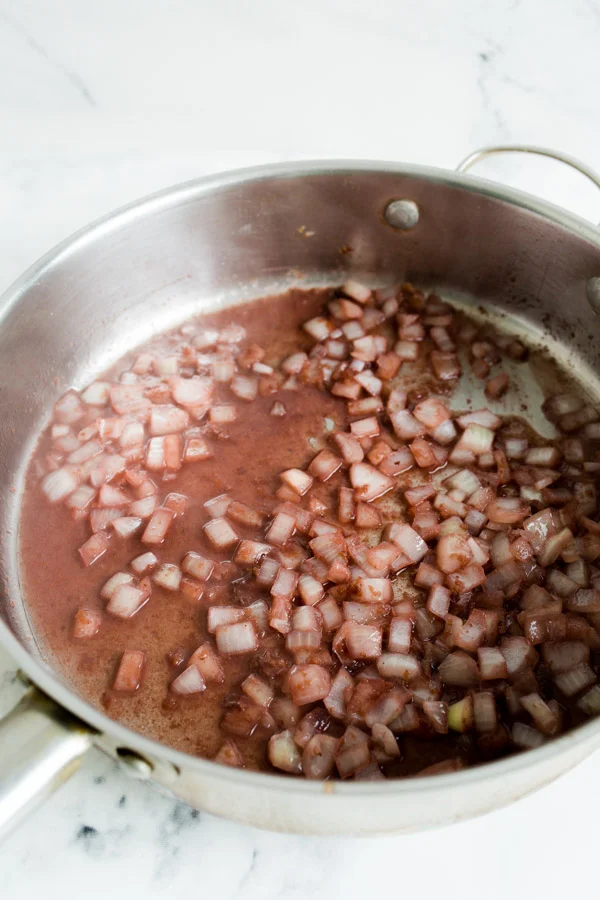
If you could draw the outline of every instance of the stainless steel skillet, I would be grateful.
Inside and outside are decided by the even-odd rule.
[[[0,833],[71,773],[93,743],[122,761],[135,774],[205,810],[265,828],[302,833],[371,833],[410,830],[474,815],[509,802],[549,781],[591,752],[600,742],[600,721],[592,722],[533,751],[455,774],[382,783],[317,783],[231,769],[173,751],[119,725],[83,701],[45,663],[28,621],[19,588],[18,527],[24,469],[36,436],[55,400],[70,385],[80,386],[136,344],[198,312],[281,291],[295,283],[307,286],[341,283],[350,271],[375,283],[403,279],[434,287],[477,311],[482,306],[503,327],[544,348],[568,377],[580,382],[587,394],[600,403],[600,232],[594,226],[531,196],[459,173],[389,163],[319,162],[271,166],[212,177],[164,191],[101,220],[51,251],[0,298],[0,641],[32,685],[19,705],[0,725]],[[599,177],[578,162],[563,157],[599,186]],[[533,399],[540,386],[533,381],[522,386]],[[463,171],[482,154],[466,159]]]

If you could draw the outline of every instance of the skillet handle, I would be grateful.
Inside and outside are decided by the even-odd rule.
[[[0,841],[23,818],[69,778],[78,768],[82,758],[91,745],[94,732],[37,689],[32,686],[19,703],[0,723]]]
[[[590,180],[600,190],[600,175],[576,158],[561,152],[542,147],[526,145],[499,145],[479,149],[462,160],[457,167],[457,172],[465,173],[477,164],[487,158],[508,153],[523,153],[541,156],[553,159],[563,163],[578,171]]]

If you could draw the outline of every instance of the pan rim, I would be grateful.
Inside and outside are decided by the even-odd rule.
[[[513,772],[530,769],[579,745],[600,743],[600,720],[593,720],[535,749],[451,773],[375,782],[319,782],[289,778],[283,775],[239,770],[181,752],[151,739],[116,722],[81,698],[40,662],[30,655],[5,622],[0,619],[0,642],[19,666],[39,688],[80,719],[114,740],[116,745],[130,748],[151,759],[163,759],[180,769],[247,787],[312,796],[371,796],[375,799],[392,795],[396,798],[462,787],[488,779],[499,779]],[[129,225],[138,218],[154,215],[166,208],[192,201],[204,195],[249,183],[279,179],[300,179],[310,176],[388,174],[423,180],[473,193],[516,206],[553,222],[600,249],[600,231],[595,225],[568,211],[528,193],[475,176],[427,166],[370,160],[307,160],[248,167],[202,177],[168,187],[125,205],[97,219],[57,244],[29,267],[0,297],[0,323],[33,283],[41,280],[54,267],[102,237]]]

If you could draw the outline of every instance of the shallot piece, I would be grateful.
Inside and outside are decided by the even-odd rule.
[[[135,693],[141,686],[146,657],[144,652],[135,650],[127,650],[123,653],[113,684],[113,690],[125,693]]]

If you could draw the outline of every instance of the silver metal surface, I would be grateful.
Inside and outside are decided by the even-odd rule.
[[[419,209],[416,203],[411,200],[405,199],[396,199],[389,202],[385,209],[384,216],[389,225],[396,229],[406,231],[412,229],[418,224],[419,218]]]
[[[600,190],[600,175],[589,166],[573,156],[547,148],[528,145],[498,145],[484,148],[475,151],[465,158],[457,167],[457,172],[466,173],[484,159],[509,153],[521,153],[546,157],[563,163],[578,171],[590,180]]]
[[[0,722],[0,839],[13,829],[24,816],[37,806],[76,771],[82,757],[92,744],[92,731],[51,700],[33,687],[11,713]]]
[[[600,742],[600,722],[593,721],[531,752],[450,775],[376,783],[319,783],[228,768],[180,753],[134,733],[82,700],[56,669],[42,659],[20,591],[17,544],[20,500],[27,457],[55,399],[70,385],[81,386],[134,345],[196,313],[299,285],[340,283],[350,274],[375,282],[409,279],[455,299],[496,326],[515,331],[540,349],[540,368],[525,379],[522,389],[528,397],[558,371],[546,360],[553,358],[563,380],[575,378],[591,397],[600,401],[600,344],[597,340],[598,319],[586,296],[586,285],[600,270],[600,233],[581,219],[528,195],[461,174],[389,163],[327,162],[271,166],[209,178],[171,189],[127,208],[86,229],[48,254],[0,299],[0,547],[0,640],[33,681],[54,699],[100,732],[95,743],[115,754],[131,751],[152,765],[152,780],[195,806],[264,828],[309,833],[371,833],[414,829],[471,816],[506,803],[542,785],[583,758]],[[390,228],[383,215],[390,198],[410,198],[420,208],[419,226],[403,233]]]
[[[593,310],[598,314],[600,314],[600,277],[595,277],[588,280],[586,288],[586,293],[588,301]]]

